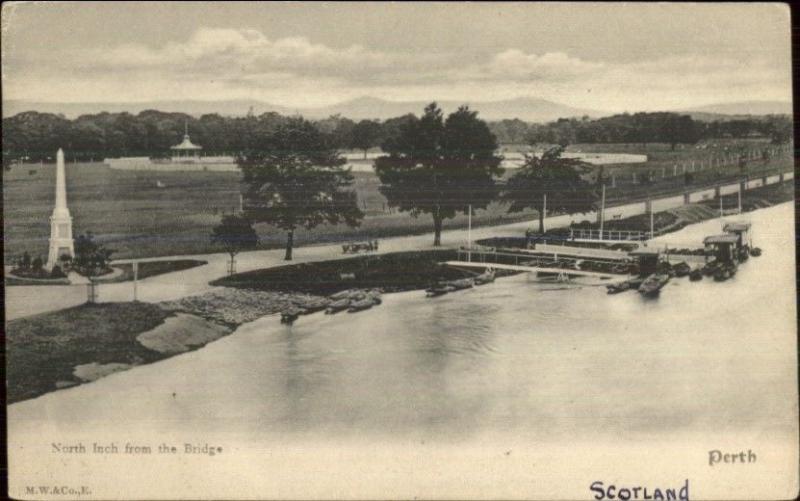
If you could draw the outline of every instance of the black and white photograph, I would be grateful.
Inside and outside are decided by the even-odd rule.
[[[2,4],[2,128],[7,497],[26,500],[389,500],[783,500],[800,495],[794,150],[791,9],[785,3],[339,2],[150,2],[11,1]]]

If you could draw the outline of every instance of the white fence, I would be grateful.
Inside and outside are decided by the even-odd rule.
[[[647,213],[647,202],[631,203],[613,207],[606,207],[603,216],[604,222]],[[657,212],[679,207],[684,205],[684,194],[652,200],[652,211]],[[705,188],[700,190],[689,192],[689,202],[693,203],[716,198],[716,188]],[[745,189],[750,189],[781,182],[781,175],[773,175],[766,178],[766,185],[763,178],[752,179],[747,182]],[[722,196],[738,193],[740,186],[739,181],[719,186],[719,191]],[[794,172],[787,172],[782,175],[784,181],[793,179]]]

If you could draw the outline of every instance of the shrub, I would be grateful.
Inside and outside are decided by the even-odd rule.
[[[43,267],[43,263],[42,258],[38,257],[33,260],[32,265],[32,269],[35,270],[41,270]]]
[[[20,263],[20,268],[24,270],[26,270],[30,268],[31,264],[31,259],[29,253],[25,251],[22,256]]]
[[[61,267],[57,265],[55,265],[52,270],[50,274],[51,278],[65,278],[66,276]]]

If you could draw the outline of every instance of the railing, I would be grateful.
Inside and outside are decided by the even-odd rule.
[[[649,237],[648,233],[640,231],[606,230],[584,229],[578,229],[570,228],[570,239],[610,240],[611,241],[641,241],[645,240]]]

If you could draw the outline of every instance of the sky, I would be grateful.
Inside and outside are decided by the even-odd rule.
[[[684,109],[717,103],[756,100],[791,101],[790,8],[780,3],[697,4],[547,3],[376,3],[124,2],[22,2],[2,4],[2,82],[4,99],[52,102],[133,102],[188,99],[201,100],[253,99],[296,108],[323,106],[363,96],[399,101],[435,100],[493,101],[521,97],[542,98],[581,108],[609,111]]]

